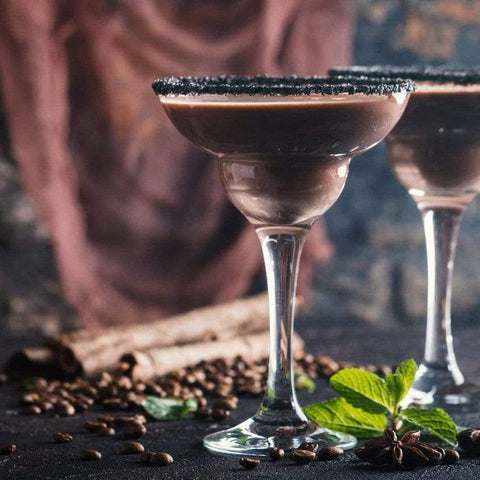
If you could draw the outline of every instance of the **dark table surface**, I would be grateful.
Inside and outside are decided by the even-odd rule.
[[[38,416],[26,415],[19,401],[19,386],[14,384],[0,385],[0,445],[12,442],[18,445],[18,451],[11,455],[0,455],[0,480],[77,479],[175,479],[263,479],[267,478],[288,479],[413,479],[480,479],[480,458],[462,459],[453,466],[444,465],[408,471],[385,470],[360,463],[351,452],[334,461],[314,463],[300,467],[287,460],[276,462],[264,459],[257,469],[248,471],[240,467],[237,457],[217,456],[203,450],[201,439],[207,433],[234,425],[253,413],[259,405],[260,398],[240,398],[239,407],[229,419],[215,423],[191,419],[169,423],[148,421],[147,425],[148,433],[141,441],[147,449],[170,452],[175,460],[174,464],[164,467],[147,466],[141,463],[136,455],[119,455],[118,450],[123,440],[120,436],[102,437],[84,431],[83,424],[103,412],[99,409],[70,417]],[[298,322],[298,329],[306,340],[309,352],[330,354],[334,359],[377,364],[395,364],[407,358],[421,359],[424,333],[420,330],[383,331],[367,327],[344,330],[324,328]],[[478,329],[466,328],[456,332],[457,355],[464,372],[469,379],[480,381],[480,366],[478,348]],[[9,338],[5,336],[0,340],[0,362],[19,347],[39,343],[36,338]],[[304,404],[320,401],[332,395],[325,379],[319,379],[314,393],[300,395],[300,402]],[[480,405],[479,414],[457,415],[453,417],[460,425],[471,426],[480,425]],[[95,448],[103,453],[100,461],[86,461],[79,458],[82,448]],[[70,432],[75,439],[69,444],[55,444],[52,437],[54,431]]]

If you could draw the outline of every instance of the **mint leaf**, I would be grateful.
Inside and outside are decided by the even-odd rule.
[[[392,407],[388,390],[385,383],[381,378],[374,374],[357,368],[349,368],[340,371],[330,378],[330,386],[355,407],[360,408],[366,412],[376,414],[392,412]]]
[[[401,402],[413,384],[417,370],[417,366],[414,360],[410,359],[403,362],[399,365],[393,374],[387,374],[385,377],[385,383],[391,399],[391,406],[393,407]]]
[[[308,418],[318,425],[334,430],[351,434],[359,438],[369,438],[382,435],[387,425],[386,415],[382,414],[369,413],[354,407],[343,398],[336,398],[325,402],[306,406],[303,409]]]
[[[446,443],[453,446],[457,444],[456,436],[457,432],[456,425],[446,412],[440,408],[431,408],[425,409],[417,407],[412,408],[407,408],[401,411],[399,417],[421,429],[426,430],[431,434]]]
[[[314,381],[312,380],[308,374],[301,372],[294,372],[294,383],[295,389],[299,391],[304,390],[305,390],[310,393],[314,391],[316,386]]]
[[[163,398],[152,396],[147,396],[142,402],[142,406],[149,415],[155,419],[163,421],[179,420],[187,416],[191,412],[197,410],[197,402],[194,398],[187,399],[184,401],[172,398]]]

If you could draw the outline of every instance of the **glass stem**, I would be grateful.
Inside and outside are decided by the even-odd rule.
[[[297,426],[308,421],[297,403],[294,385],[294,380],[292,346],[292,340],[294,317],[295,295],[299,260],[308,229],[297,227],[262,227],[256,229],[262,248],[265,263],[269,296],[270,328],[270,345],[269,368],[266,392],[261,406],[254,419],[262,423]]]
[[[463,211],[458,209],[432,208],[426,208],[421,211],[422,215],[426,239],[428,274],[428,295],[426,336],[424,360],[424,365],[434,370],[448,371],[455,385],[459,385],[464,382],[464,378],[457,364],[453,347],[451,328],[451,297],[453,265],[459,227]]]

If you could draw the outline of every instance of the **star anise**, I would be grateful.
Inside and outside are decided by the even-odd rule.
[[[480,455],[480,428],[470,428],[460,432],[457,436],[457,438],[459,445],[464,451],[474,455]]]
[[[443,449],[426,444],[420,441],[420,431],[408,431],[399,438],[394,430],[390,429],[385,429],[383,439],[374,439],[367,441],[363,447],[358,448],[355,452],[358,458],[373,464],[380,465],[388,465],[397,468],[409,469],[421,466],[434,465],[438,465],[444,459],[445,453]]]

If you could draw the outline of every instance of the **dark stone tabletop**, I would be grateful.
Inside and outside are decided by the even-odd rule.
[[[118,451],[123,440],[119,434],[113,437],[102,437],[86,432],[83,426],[86,420],[91,420],[101,413],[99,409],[70,417],[38,416],[26,415],[19,403],[19,387],[15,384],[0,385],[0,445],[12,442],[19,446],[16,453],[0,456],[0,480],[81,479],[129,480],[134,478],[151,479],[259,479],[271,478],[284,479],[405,479],[439,480],[450,479],[480,479],[480,458],[461,459],[456,465],[431,467],[408,471],[385,470],[360,463],[351,452],[336,461],[314,463],[300,467],[287,460],[276,462],[264,459],[258,468],[248,471],[240,467],[237,457],[212,455],[202,447],[201,440],[205,434],[237,423],[253,413],[259,404],[260,398],[240,397],[239,407],[229,419],[217,423],[192,419],[176,422],[147,422],[148,433],[141,441],[147,449],[169,451],[175,459],[174,464],[164,467],[147,466],[141,463],[136,455],[120,455]],[[300,320],[297,328],[306,340],[308,349],[313,353],[325,353],[338,360],[380,364],[393,364],[410,357],[421,359],[423,334],[421,330],[380,330],[370,326],[338,329],[314,324],[310,319]],[[471,380],[480,381],[480,366],[477,343],[478,329],[467,327],[455,333],[459,360],[465,374]],[[12,352],[22,346],[35,344],[39,339],[3,337],[0,341],[0,360],[4,360]],[[300,395],[301,404],[315,403],[332,395],[325,379],[319,379],[314,393]],[[469,426],[480,425],[480,405],[478,414],[454,416],[458,424]],[[86,461],[79,458],[82,448],[95,448],[103,453],[100,461]],[[56,431],[69,432],[75,437],[70,444],[56,444],[51,436]]]

